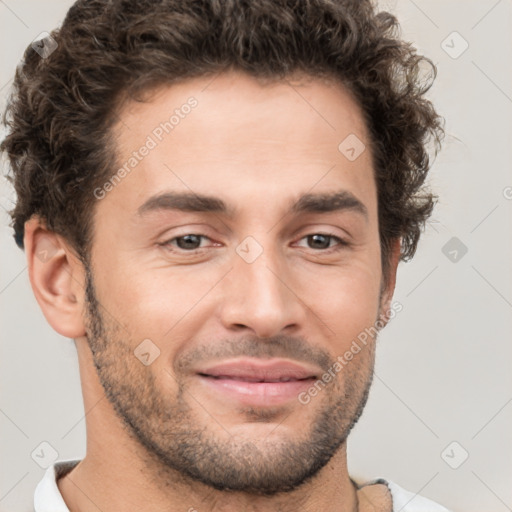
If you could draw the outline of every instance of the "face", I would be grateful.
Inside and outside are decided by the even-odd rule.
[[[216,488],[267,494],[294,489],[323,468],[340,448],[364,407],[373,369],[375,340],[371,338],[349,362],[344,355],[361,332],[374,325],[380,314],[382,278],[377,213],[377,196],[369,148],[354,159],[337,148],[351,133],[368,146],[366,130],[357,106],[341,86],[315,80],[262,85],[243,74],[229,73],[211,79],[201,78],[158,90],[148,102],[125,104],[115,131],[119,169],[118,176],[98,191],[87,290],[87,337],[104,391],[131,434],[160,471],[176,472]]]

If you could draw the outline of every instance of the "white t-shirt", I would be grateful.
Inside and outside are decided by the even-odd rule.
[[[68,460],[58,462],[48,468],[43,478],[39,483],[35,491],[34,500],[34,508],[35,512],[70,512],[67,507],[57,485],[57,479],[67,474],[80,460]],[[363,485],[371,485],[377,483],[385,484],[391,492],[393,507],[393,512],[450,512],[446,508],[428,499],[407,491],[403,489],[394,483],[381,478],[377,478]]]

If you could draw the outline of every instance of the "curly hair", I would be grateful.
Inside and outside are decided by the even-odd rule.
[[[141,100],[150,88],[233,69],[264,79],[284,80],[296,71],[313,78],[324,76],[336,79],[350,91],[362,110],[369,132],[378,196],[379,227],[383,266],[385,266],[393,240],[401,239],[401,258],[406,260],[414,255],[424,225],[437,199],[424,185],[433,155],[439,150],[443,134],[442,121],[425,94],[435,78],[436,68],[430,60],[418,54],[412,45],[400,39],[397,19],[389,13],[378,11],[370,0],[79,0],[70,9],[61,27],[50,34],[59,46],[45,59],[29,46],[16,73],[13,91],[3,119],[9,131],[0,148],[9,156],[17,200],[12,216],[16,242],[23,248],[24,223],[33,215],[39,215],[50,229],[64,236],[82,256],[90,247],[95,198],[92,191],[114,172],[116,150],[110,131],[124,97]]]

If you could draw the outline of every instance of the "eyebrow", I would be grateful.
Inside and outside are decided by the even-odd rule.
[[[343,191],[329,193],[307,194],[302,195],[293,205],[290,211],[293,213],[319,213],[340,211],[347,210],[361,214],[363,217],[368,218],[368,212],[366,206],[354,195],[351,192]]]
[[[157,210],[176,210],[188,212],[201,212],[221,214],[229,218],[233,218],[237,210],[233,207],[228,207],[225,201],[217,197],[192,193],[165,192],[152,196],[139,207],[137,211],[140,216]],[[294,214],[307,213],[324,213],[340,211],[352,211],[360,214],[367,219],[368,213],[366,206],[354,195],[348,191],[343,190],[337,192],[319,193],[315,194],[311,193],[303,194],[292,205],[289,212]]]

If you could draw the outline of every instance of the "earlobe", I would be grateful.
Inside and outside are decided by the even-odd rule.
[[[65,240],[59,235],[47,229],[45,224],[40,218],[34,217],[25,223],[24,243],[28,266],[30,282],[35,296],[47,321],[60,334],[69,338],[74,338],[85,335],[83,319],[84,293],[84,272],[83,265]]]

